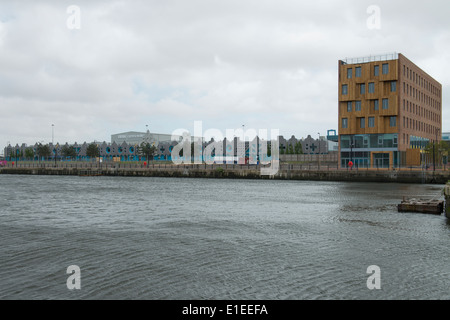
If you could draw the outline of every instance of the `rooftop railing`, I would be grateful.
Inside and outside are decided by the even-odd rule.
[[[387,54],[370,56],[354,58],[346,58],[342,60],[345,64],[357,64],[373,62],[380,61],[385,61],[394,60],[398,59],[398,53],[389,53]]]

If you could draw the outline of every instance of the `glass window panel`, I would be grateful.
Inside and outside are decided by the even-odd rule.
[[[393,81],[390,83],[391,87],[391,92],[396,92],[396,86],[397,82],[395,81]]]
[[[374,100],[374,109],[375,111],[379,110],[379,100]]]
[[[361,84],[360,87],[360,92],[361,94],[365,94],[366,86],[365,84]]]
[[[374,76],[379,76],[379,67],[380,66],[376,65],[374,67]]]
[[[347,78],[350,79],[352,78],[352,69],[350,68],[348,69],[347,70]]]

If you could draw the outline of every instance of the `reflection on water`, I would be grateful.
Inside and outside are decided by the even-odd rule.
[[[396,206],[404,196],[438,197],[443,186],[370,183],[150,178],[19,176],[0,176],[0,232],[2,261],[0,265],[0,298],[9,299],[317,299],[450,299],[450,222],[443,216],[397,212]],[[66,267],[74,264],[81,267],[82,290],[71,291],[66,288]],[[369,265],[379,265],[382,275],[382,290],[368,290],[366,269]]]

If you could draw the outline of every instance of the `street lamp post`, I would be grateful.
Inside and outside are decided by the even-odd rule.
[[[242,128],[242,144],[244,160],[244,164],[246,164],[247,160],[246,162],[246,151],[245,134],[245,126],[243,123]]]
[[[435,157],[436,159],[435,152],[435,144],[437,143],[438,139],[438,137],[439,129],[436,129],[436,139],[434,143],[433,144],[433,170],[434,172],[436,168],[435,168],[436,166],[435,161],[436,161]]]
[[[442,155],[444,151],[444,149],[438,146],[438,150],[437,148],[438,154],[438,164],[439,166],[443,165],[443,157]]]
[[[320,133],[318,133],[319,138],[318,141],[318,148],[319,146],[318,153],[318,169],[320,172],[320,153],[321,155],[320,148]]]
[[[433,171],[435,171],[435,143],[436,143],[434,140],[433,145],[433,152],[432,150],[433,154]]]
[[[36,149],[36,152],[38,156],[38,162],[40,166],[41,158],[42,144],[40,141]]]
[[[353,137],[350,137],[350,162],[353,163],[353,148],[354,144]],[[353,164],[351,167],[351,171],[353,166]]]
[[[57,157],[58,153],[57,155],[59,145],[58,145],[56,146],[55,147],[55,155],[54,158],[55,156],[54,162],[55,160],[55,167],[57,167]]]
[[[54,148],[54,124],[52,124],[52,148]],[[55,167],[56,165],[56,150],[55,152]]]

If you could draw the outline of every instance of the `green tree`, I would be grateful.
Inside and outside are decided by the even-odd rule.
[[[448,154],[450,150],[450,145],[444,141],[439,141],[441,142],[429,142],[424,151],[428,156],[429,160],[432,161],[433,159],[433,150],[434,152],[434,158],[436,162],[436,165],[440,163],[442,159],[441,159],[443,154],[446,153]]]
[[[303,154],[303,150],[302,146],[301,141],[298,141],[295,145],[294,150],[295,148],[295,154]]]
[[[75,158],[77,154],[76,155],[76,151],[74,147],[68,145],[64,145],[61,149],[61,152],[62,156],[66,157]]]
[[[50,147],[48,145],[44,145],[40,144],[37,147],[36,153],[37,153],[40,159],[43,158],[48,158],[50,156],[51,152]]]
[[[9,157],[12,159],[16,159],[16,160],[23,156],[21,149],[10,149],[9,152]]]
[[[288,147],[287,153],[290,154],[294,154],[294,149],[292,144],[289,144]]]
[[[146,156],[147,160],[150,160],[150,156],[151,156],[151,160],[153,160],[153,157],[156,151],[156,146],[149,144],[151,143],[146,142],[142,142],[140,148],[141,146],[141,153]]]
[[[91,158],[95,158],[99,156],[100,153],[99,150],[98,146],[96,144],[92,143],[93,144],[88,145],[86,152],[86,155]]]
[[[26,159],[30,159],[34,158],[34,152],[33,148],[29,147],[25,149],[25,157]]]

